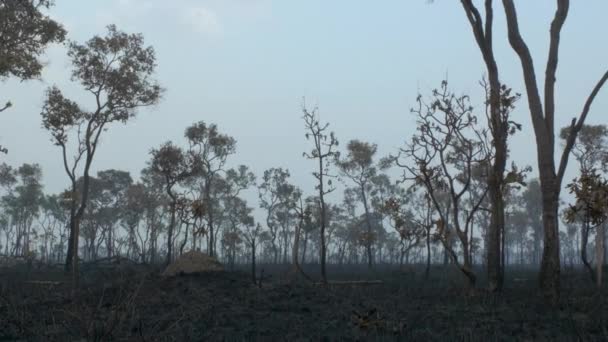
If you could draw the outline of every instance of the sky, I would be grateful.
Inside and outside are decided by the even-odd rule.
[[[104,135],[92,167],[93,172],[110,168],[128,170],[136,179],[150,157],[149,150],[168,140],[186,146],[183,134],[186,127],[198,121],[217,124],[221,131],[237,138],[237,153],[230,158],[230,165],[247,164],[259,177],[270,167],[290,168],[293,181],[309,195],[314,192],[313,163],[301,155],[312,146],[306,141],[301,109],[304,99],[309,106],[319,106],[322,121],[328,122],[343,146],[352,138],[379,144],[379,155],[394,153],[415,131],[415,122],[410,110],[418,93],[429,94],[446,76],[455,92],[469,94],[479,114],[483,115],[483,90],[478,83],[486,71],[459,0],[385,0],[381,1],[329,0],[58,0],[49,13],[67,28],[71,40],[83,42],[95,35],[104,35],[106,25],[112,24],[129,33],[143,33],[146,43],[155,47],[158,63],[157,78],[166,91],[159,105],[141,110],[136,118],[125,125],[115,123]],[[40,114],[46,87],[56,84],[70,97],[86,108],[92,99],[69,79],[70,64],[64,46],[51,46],[43,58],[47,66],[40,80],[24,82],[9,80],[0,84],[1,101],[11,100],[14,106],[0,115],[0,144],[10,149],[3,160],[13,166],[36,162],[43,167],[46,191],[53,193],[66,189],[69,181],[62,167],[60,149],[52,144],[49,133],[42,129]],[[608,65],[608,49],[604,14],[608,12],[608,0],[572,1],[570,15],[563,32],[556,91],[556,127],[562,127],[579,113],[588,94]],[[518,0],[517,4],[522,32],[532,51],[540,82],[546,61],[549,25],[555,8],[555,0]],[[524,94],[522,75],[518,59],[508,44],[502,7],[496,5],[495,48],[503,82]],[[520,165],[531,165],[536,174],[536,151],[525,94],[513,115],[524,129],[511,139],[512,159]],[[598,96],[590,114],[588,123],[607,123],[608,88]],[[566,179],[574,177],[575,165],[571,162]]]

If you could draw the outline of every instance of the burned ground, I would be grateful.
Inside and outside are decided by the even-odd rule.
[[[109,268],[92,267],[83,271],[82,289],[73,295],[63,271],[49,269],[29,270],[21,269],[3,270],[0,274],[0,340],[64,341],[85,339],[89,341],[127,340],[132,341],[241,340],[413,340],[436,341],[456,340],[471,341],[532,340],[608,340],[606,299],[591,286],[583,273],[578,271],[564,271],[562,304],[554,310],[549,310],[537,292],[535,271],[511,270],[504,295],[497,297],[480,290],[471,292],[462,290],[462,280],[455,269],[434,268],[430,280],[424,280],[421,272],[413,268],[406,271],[383,269],[370,273],[354,267],[331,270],[335,280],[372,279],[382,280],[382,284],[337,285],[326,288],[300,280],[295,281],[287,279],[283,268],[265,266],[266,275],[261,287],[252,284],[249,275],[243,271],[218,272],[163,278],[153,269],[133,265]]]

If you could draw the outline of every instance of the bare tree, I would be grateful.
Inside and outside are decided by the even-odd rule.
[[[419,94],[417,101],[419,105],[411,111],[416,115],[418,133],[413,136],[410,143],[395,157],[388,157],[404,170],[403,180],[413,180],[415,185],[424,188],[431,199],[439,216],[437,223],[437,237],[443,244],[451,259],[467,278],[469,287],[475,286],[476,277],[472,269],[470,231],[473,219],[488,191],[487,186],[482,194],[467,211],[464,207],[468,197],[473,195],[470,189],[476,169],[485,169],[491,156],[486,137],[486,131],[477,127],[477,119],[469,102],[468,96],[457,96],[448,90],[447,81],[443,81],[440,89],[435,89],[428,104]],[[455,247],[450,242],[453,237],[445,224],[450,217],[453,229],[461,244],[463,257],[462,263],[459,259]],[[440,192],[447,192],[449,199],[449,210],[445,210],[439,197]]]
[[[317,107],[311,111],[304,107],[303,110],[306,132],[305,137],[313,142],[313,148],[310,153],[303,154],[307,159],[317,160],[318,164],[318,170],[312,173],[318,182],[316,188],[319,197],[320,227],[320,260],[322,281],[327,284],[326,267],[326,241],[327,211],[325,196],[333,191],[332,176],[329,172],[329,168],[332,162],[339,157],[339,153],[335,150],[339,144],[333,132],[327,133],[329,127],[329,123],[321,124]]]
[[[255,224],[253,221],[249,221],[244,230],[243,235],[246,241],[250,248],[251,258],[251,274],[253,283],[257,285],[256,264],[256,258],[258,243],[262,236],[264,232],[260,224],[259,223]]]

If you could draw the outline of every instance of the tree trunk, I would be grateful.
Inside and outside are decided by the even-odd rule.
[[[504,227],[504,203],[502,191],[500,189],[496,189],[498,183],[495,179],[496,175],[492,175],[489,187],[490,198],[492,205],[491,212],[490,225],[488,228],[487,270],[488,274],[488,287],[491,292],[498,292],[502,290],[503,284],[503,274],[501,264],[502,255],[501,250],[501,237],[502,227]]]
[[[73,288],[76,289],[79,287],[79,270],[78,265],[79,267],[78,252],[78,239],[80,227],[80,220],[77,216],[74,220],[74,224],[73,228],[74,235],[72,249],[73,249],[72,262],[72,280]]]
[[[501,104],[501,87],[498,69],[493,48],[493,23],[494,17],[492,0],[485,1],[485,23],[479,11],[472,1],[462,0],[461,3],[469,21],[476,42],[482,55],[488,73],[489,85],[489,94],[488,103],[490,112],[488,125],[492,134],[494,151],[494,158],[488,178],[489,196],[491,207],[491,215],[487,238],[487,269],[489,290],[493,292],[502,290],[504,275],[504,270],[501,266],[500,260],[501,256],[500,248],[501,234],[505,223],[504,212],[504,202],[502,190],[506,163],[508,155],[507,145],[508,131],[508,118],[503,118]]]
[[[545,176],[541,176],[541,185],[543,201],[543,214],[544,242],[540,273],[540,286],[546,298],[552,303],[556,304],[559,298],[560,290],[560,269],[558,212],[559,189],[556,189],[555,180]],[[541,170],[541,175],[545,174]]]
[[[257,284],[256,269],[256,247],[255,238],[252,238],[251,247],[252,252],[251,253],[251,268],[252,280],[254,284]]]
[[[361,198],[363,203],[365,214],[367,233],[368,234],[366,242],[366,249],[368,261],[368,268],[371,269],[373,264],[372,245],[372,227],[370,215],[365,192],[365,184],[361,184]]]
[[[168,265],[170,264],[172,260],[173,246],[173,235],[176,217],[176,201],[173,199],[170,206],[171,215],[167,235],[167,254],[165,263]]]
[[[427,227],[426,232],[426,244],[427,256],[425,274],[425,279],[428,279],[430,274],[431,260],[431,238],[430,233],[431,229]]]
[[[605,224],[602,224],[596,228],[596,283],[599,289],[602,285],[602,274],[604,262],[603,257],[604,259],[604,253],[605,245],[604,247],[605,237]]]
[[[302,224],[303,219],[299,221],[301,222],[295,227],[294,240],[292,251],[292,262],[295,269],[300,269],[299,260],[299,250],[300,236]]]
[[[596,275],[589,261],[588,262],[587,250],[588,240],[590,227],[589,226],[589,222],[584,222],[582,227],[581,250],[581,259],[583,264],[585,268],[589,273],[592,281],[596,283]]]
[[[320,256],[321,272],[322,282],[327,284],[326,265],[326,243],[325,239],[326,221],[326,206],[324,200],[323,185],[323,181],[321,176],[319,190],[320,195],[321,215],[320,240]],[[322,168],[320,171],[323,172]],[[322,161],[321,164],[322,167]]]
[[[306,256],[308,241],[308,232],[305,232],[304,236],[303,247],[302,255],[300,264],[303,265],[306,263]]]
[[[75,226],[76,204],[76,200],[75,196],[76,192],[76,183],[72,182],[72,195],[70,206],[70,214],[69,227],[70,227],[69,231],[68,244],[67,254],[65,264],[65,272],[69,272],[71,266],[74,253],[74,235],[75,229],[74,224]]]

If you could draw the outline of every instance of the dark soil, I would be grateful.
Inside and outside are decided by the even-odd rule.
[[[608,340],[608,309],[605,296],[599,294],[581,272],[564,272],[562,304],[555,308],[547,307],[537,292],[535,272],[522,270],[512,272],[503,295],[499,298],[482,290],[464,291],[458,274],[451,269],[434,269],[432,279],[424,280],[422,274],[412,268],[408,272],[386,269],[364,274],[352,267],[334,271],[334,279],[376,279],[384,281],[379,285],[337,285],[326,288],[311,284],[302,279],[288,280],[279,269],[267,271],[272,277],[264,281],[261,288],[251,283],[250,276],[243,272],[217,272],[170,278],[158,277],[158,272],[138,267],[84,269],[81,290],[73,294],[62,271],[49,269],[32,271],[0,270],[0,341],[22,340],[27,341],[260,341],[356,340],[477,341],[595,341]],[[36,281],[54,281],[59,283],[41,283]]]

